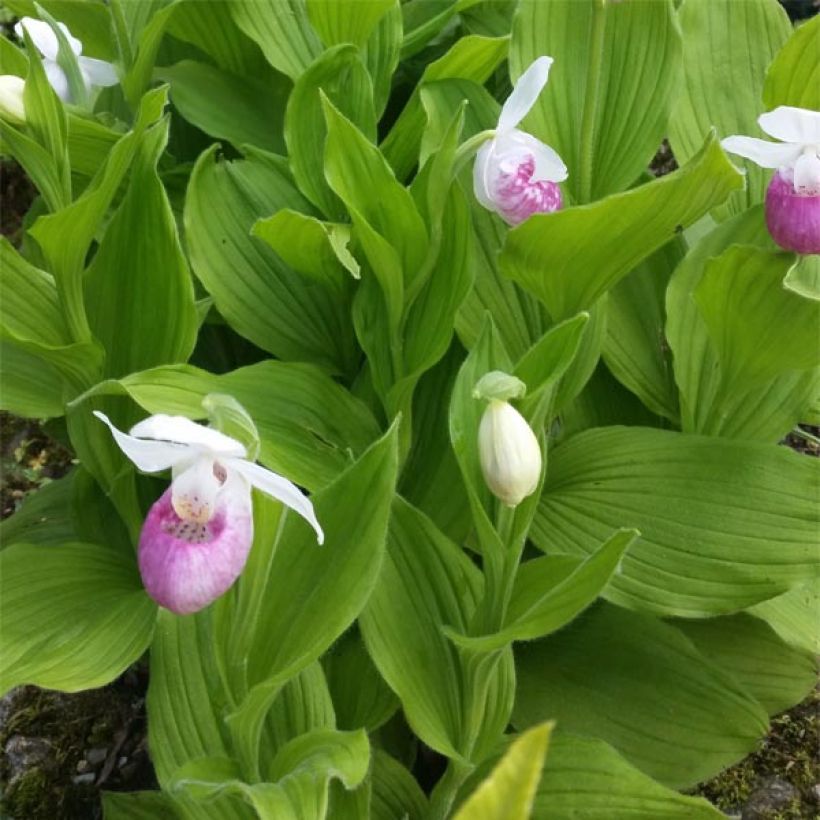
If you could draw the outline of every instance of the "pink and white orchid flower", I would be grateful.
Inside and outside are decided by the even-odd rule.
[[[320,544],[324,537],[310,501],[292,482],[248,460],[245,446],[223,433],[180,416],[153,415],[135,425],[128,435],[117,429],[103,413],[95,411],[95,415],[107,425],[120,449],[141,471],[152,473],[172,469],[172,484],[151,508],[141,531],[138,554],[140,571],[147,593],[161,605],[178,614],[188,614],[203,608],[228,590],[245,566],[253,538],[251,488],[255,487],[293,509],[313,526]]]
[[[803,254],[820,254],[820,112],[795,107],[781,106],[760,116],[758,122],[762,130],[781,142],[775,142],[744,136],[731,136],[723,139],[721,143],[725,150],[744,157],[764,168],[777,169],[767,190],[765,207],[767,226],[773,239],[783,248]]]
[[[50,84],[60,98],[66,102],[79,102],[72,99],[68,79],[62,67],[58,64],[59,42],[56,35],[48,23],[31,17],[24,17],[15,26],[15,32],[22,40],[24,28],[42,56],[43,67]],[[87,92],[93,87],[104,87],[116,85],[119,81],[113,65],[102,60],[82,56],[82,43],[70,33],[69,29],[62,22],[58,24],[76,58]]]
[[[510,225],[517,225],[533,214],[559,210],[562,205],[562,196],[558,183],[567,178],[567,168],[556,152],[533,136],[516,128],[531,109],[545,85],[553,59],[543,55],[534,61],[520,77],[502,108],[494,137],[479,149],[474,167],[474,190],[476,198],[486,208],[497,213]]]

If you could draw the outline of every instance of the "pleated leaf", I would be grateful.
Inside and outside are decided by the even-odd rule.
[[[763,92],[763,100],[768,111],[782,104],[816,111],[820,109],[820,62],[817,58],[817,43],[820,36],[820,18],[814,16],[797,27],[783,47],[777,54],[767,70]]]

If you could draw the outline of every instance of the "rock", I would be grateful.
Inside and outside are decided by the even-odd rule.
[[[749,799],[744,806],[742,812],[742,820],[764,820],[775,812],[782,810],[799,797],[796,788],[786,781],[776,777],[770,777],[759,782]]]
[[[72,782],[77,785],[89,785],[93,784],[96,778],[96,774],[93,772],[88,772],[73,777]]]
[[[14,734],[6,743],[4,749],[7,760],[8,770],[8,784],[11,785],[28,770],[37,767],[46,767],[50,763],[51,745],[45,738],[29,737]]]
[[[108,748],[92,748],[85,753],[85,758],[91,766],[97,766],[104,762],[108,754]]]

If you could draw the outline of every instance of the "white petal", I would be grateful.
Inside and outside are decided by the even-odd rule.
[[[810,152],[804,152],[798,159],[794,167],[794,189],[799,193],[804,194],[815,195],[820,194],[820,158],[815,151]]]
[[[789,106],[780,106],[772,111],[763,114],[758,118],[758,122],[763,131],[772,136],[785,142],[804,145],[820,143],[820,112]]]
[[[185,470],[174,477],[171,487],[172,491],[171,500],[175,511],[182,520],[205,523],[211,519],[216,507],[216,499],[222,487],[222,483],[215,474],[213,457],[199,457]]]
[[[189,445],[223,456],[242,458],[246,456],[246,449],[240,442],[216,430],[197,423],[185,417],[157,414],[149,417],[140,422],[131,429],[130,434],[134,436]]]
[[[166,442],[153,441],[136,438],[117,429],[104,414],[96,410],[93,414],[109,427],[116,442],[125,455],[141,470],[148,473],[157,472],[167,469],[191,457],[191,451],[186,445]]]
[[[315,531],[320,545],[324,540],[324,534],[315,514],[312,503],[292,482],[258,465],[239,459],[230,459],[224,462],[226,467],[230,470],[235,470],[255,487],[278,500],[295,511],[311,524]]]
[[[29,17],[23,17],[15,26],[15,32],[22,40],[24,27],[31,38],[32,42],[44,57],[51,60],[56,60],[59,48],[59,42],[49,23]],[[59,28],[65,36],[75,56],[81,54],[82,48],[81,42],[72,36],[68,28],[62,23],[58,23]]]
[[[491,140],[483,144],[477,153],[473,171],[474,195],[481,205],[490,210],[495,210],[495,204],[492,197],[491,183],[493,167],[495,140]]]
[[[499,139],[497,152],[501,155],[533,156],[535,161],[535,169],[531,178],[532,182],[542,181],[559,182],[565,180],[568,175],[567,167],[556,151],[533,136],[517,129],[502,135]]]
[[[87,86],[91,86],[106,87],[115,85],[120,81],[112,64],[101,60],[87,57],[79,57],[79,65]]]
[[[801,146],[784,143],[775,143],[760,139],[743,136],[731,136],[722,140],[721,144],[724,150],[744,157],[765,168],[778,168],[791,167],[797,159],[801,152]]]
[[[535,60],[517,80],[510,95],[503,105],[498,123],[498,131],[515,128],[531,109],[547,81],[550,68],[553,62],[552,57],[542,56]]]
[[[49,83],[60,99],[66,102],[71,102],[71,97],[70,90],[67,78],[62,68],[55,62],[48,59],[43,59],[43,67]]]

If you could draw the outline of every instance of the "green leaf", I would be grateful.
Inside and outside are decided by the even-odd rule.
[[[748,611],[767,622],[783,640],[790,645],[817,655],[820,654],[820,635],[816,627],[820,613],[820,584],[815,579],[807,584],[798,585],[781,595],[751,607]]]
[[[425,743],[449,757],[475,756],[479,760],[498,739],[509,718],[512,673],[508,655],[491,659],[484,692],[474,688],[473,671],[441,632],[445,624],[465,632],[481,593],[482,575],[462,551],[435,527],[425,516],[397,496],[391,518],[388,551],[378,584],[359,620],[368,651],[385,680],[398,695],[410,726]]]
[[[258,429],[261,446],[259,460],[271,469],[283,473],[302,486],[315,490],[329,483],[353,463],[353,457],[362,454],[379,435],[378,425],[364,404],[314,366],[268,360],[219,376],[185,365],[158,368],[130,375],[119,382],[106,382],[89,395],[121,394],[125,391],[149,413],[181,414],[198,420],[207,416],[201,402],[209,393],[224,393],[233,396],[251,416]],[[334,407],[334,413],[328,416],[327,407]]]
[[[673,238],[677,231],[695,221],[741,185],[742,177],[730,163],[712,135],[707,141],[700,153],[681,169],[660,179],[594,203],[549,214],[535,215],[509,232],[499,260],[502,273],[521,284],[544,303],[555,320],[563,319],[593,305],[600,296],[615,285],[637,265]]]
[[[370,816],[371,820],[395,820],[398,816],[410,820],[424,820],[428,817],[429,807],[427,798],[409,771],[391,756],[379,749],[373,749],[373,765],[371,771],[371,795]]]
[[[107,160],[111,149],[123,135],[121,131],[107,127],[101,122],[93,118],[70,112],[68,116],[68,149],[72,174],[79,178],[84,177],[93,178]]]
[[[747,245],[774,251],[776,247],[766,231],[762,206],[758,206],[723,223],[696,244],[674,272],[667,290],[667,337],[673,352],[675,378],[680,390],[681,422],[683,430],[735,438],[746,438],[777,442],[804,417],[817,391],[818,377],[816,373],[803,371],[787,372],[760,386],[748,385],[745,394],[735,396],[719,395],[721,370],[707,325],[699,309],[695,295],[711,258],[718,257],[734,244]],[[764,304],[756,310],[766,310]]]
[[[392,6],[380,19],[362,50],[362,58],[372,77],[374,93],[374,104],[377,116],[380,117],[389,99],[393,75],[398,65],[402,38],[402,16],[399,1],[394,0]]]
[[[261,219],[254,223],[251,233],[266,243],[290,266],[301,273],[342,292],[349,289],[349,276],[360,278],[360,266],[347,248],[350,237],[350,226],[343,223],[328,223],[290,209],[283,209],[267,219]]]
[[[553,718],[566,730],[605,740],[646,773],[672,788],[684,788],[706,779],[750,752],[767,729],[767,716],[760,706],[727,674],[706,659],[678,630],[651,617],[604,604],[589,611],[567,628],[546,639],[517,649],[518,689],[512,723],[520,728]]]
[[[25,683],[72,692],[104,685],[119,675],[145,651],[151,639],[157,608],[144,592],[132,556],[110,547],[79,543],[69,543],[58,546],[16,544],[0,552],[0,574],[4,580],[1,604],[3,672],[0,678],[0,692]]]
[[[816,57],[816,48],[820,32],[820,18],[814,17],[804,22],[796,28],[769,66],[766,75],[763,90],[763,101],[767,111],[781,105],[785,105],[814,110],[820,109],[820,65]]]
[[[194,272],[214,299],[216,307],[234,329],[255,344],[282,359],[315,362],[334,372],[347,372],[355,356],[350,321],[334,293],[309,281],[291,269],[266,245],[250,235],[252,225],[260,218],[284,208],[310,213],[310,205],[298,191],[284,168],[284,161],[253,152],[245,160],[217,161],[212,147],[200,157],[191,176],[185,205],[184,218],[187,247]],[[222,202],[222,207],[214,209],[213,202]]]
[[[667,285],[672,272],[682,256],[681,242],[673,240],[643,262],[616,285],[609,293],[607,304],[606,336],[602,353],[607,366],[620,382],[638,396],[649,409],[675,423],[679,417],[679,402],[674,377],[671,353],[664,335],[666,321],[665,296]]]
[[[134,10],[150,13],[150,18],[145,20],[145,24],[132,39],[136,49],[135,59],[123,76],[121,86],[126,99],[133,109],[137,108],[140,98],[147,90],[151,82],[155,59],[168,25],[176,9],[172,1],[163,7],[151,9],[149,4],[126,4]]]
[[[820,346],[817,342],[817,327],[820,320],[820,303],[805,298],[783,287],[784,276],[796,264],[793,254],[775,253],[751,247],[732,246],[721,255],[707,262],[694,296],[706,324],[720,363],[722,387],[726,392],[746,393],[749,388],[771,380],[787,371],[807,369],[820,364]]]
[[[132,172],[126,195],[110,222],[84,278],[86,308],[91,329],[105,350],[104,376],[119,376],[153,366],[187,360],[194,347],[198,325],[194,302],[193,284],[181,246],[174,217],[156,167],[167,140],[168,121],[146,132],[143,149]]]
[[[321,43],[308,19],[305,0],[235,0],[228,5],[235,23],[244,33],[259,45],[269,64],[295,81],[322,51]]]
[[[418,154],[425,128],[425,117],[420,98],[420,89],[425,84],[449,78],[458,78],[472,81],[481,85],[488,79],[507,56],[508,37],[491,38],[469,35],[458,39],[448,52],[426,67],[419,82],[382,145],[382,151],[399,179],[406,179],[418,160]]]
[[[168,820],[189,820],[191,815],[187,815],[175,799],[167,794],[156,791],[122,792],[103,791],[102,796],[102,802],[105,820],[154,820],[158,817],[162,817]]]
[[[635,530],[624,530],[615,534],[583,562],[568,560],[565,556],[545,557],[528,561],[519,567],[505,623],[501,630],[491,635],[469,636],[447,629],[446,634],[456,645],[478,652],[488,652],[505,646],[514,641],[526,641],[546,636],[565,626],[596,600],[618,568],[625,552],[638,536]]]
[[[267,71],[264,78],[241,76],[202,62],[183,60],[169,67],[158,69],[155,75],[171,84],[171,100],[184,118],[212,137],[226,140],[238,147],[248,144],[276,152],[284,152],[283,117],[284,100],[290,85],[282,76]]]
[[[0,375],[0,406],[7,412],[26,418],[47,418],[60,416],[64,413],[65,389],[54,389],[62,380],[60,372],[52,365],[46,362],[39,356],[0,337],[0,355],[3,365]]]
[[[817,663],[812,653],[790,647],[780,639],[772,628],[763,621],[744,613],[735,615],[698,621],[676,620],[673,624],[687,636],[704,656],[731,675],[773,716],[799,703],[814,688],[817,678]]]
[[[803,297],[816,301],[820,301],[820,257],[816,254],[805,256],[799,256],[796,265],[788,271],[783,282],[784,287]]]
[[[615,527],[632,526],[643,534],[624,559],[621,574],[614,577],[604,596],[617,603],[663,615],[700,617],[736,611],[783,592],[795,583],[810,579],[816,570],[816,550],[818,463],[776,446],[641,428],[610,427],[585,431],[552,450],[546,485],[531,535],[543,551],[590,555]]]
[[[337,196],[331,191],[325,178],[324,165],[325,143],[327,131],[322,109],[321,96],[326,95],[339,110],[371,140],[376,136],[376,116],[374,111],[372,82],[355,46],[347,44],[328,49],[296,80],[287,104],[284,133],[294,177],[305,196],[330,219],[339,219],[345,212]]]
[[[791,32],[791,25],[782,6],[774,0],[750,0],[740,3],[729,0],[689,0],[680,8],[679,19],[683,34],[684,83],[669,124],[670,139],[674,153],[679,162],[687,162],[697,153],[704,137],[714,128],[721,138],[733,135],[765,136],[755,122],[763,109],[761,99],[766,69]],[[713,211],[717,219],[736,214],[752,205],[762,201],[770,172],[749,161],[737,157],[733,160],[746,171],[746,190],[735,193],[724,205]]]
[[[552,725],[548,723],[532,728],[520,735],[510,746],[492,772],[464,802],[454,816],[454,820],[528,820],[531,816],[535,796],[546,756]]]
[[[339,728],[348,729],[363,727],[372,732],[386,722],[398,708],[398,700],[382,679],[369,656],[360,636],[353,631],[345,634],[323,658],[323,664],[336,713]]]
[[[704,799],[682,795],[657,783],[630,764],[609,745],[598,739],[577,736],[560,731],[553,734],[550,740],[550,757],[538,787],[533,814],[534,820],[610,820],[614,817],[628,817],[632,820],[719,820],[725,816]]]
[[[306,0],[308,18],[326,46],[348,43],[363,46],[380,20],[390,8],[394,7],[396,0],[331,0]]]
[[[514,19],[510,55],[510,73],[514,79],[521,75],[538,56],[549,55],[555,59],[548,86],[542,92],[522,127],[556,149],[566,163],[570,174],[567,183],[574,201],[584,204],[628,187],[646,169],[665,134],[669,114],[679,82],[681,59],[681,37],[671,0],[649,3],[603,3],[598,0],[566,0],[562,2],[528,2],[520,4]]]

